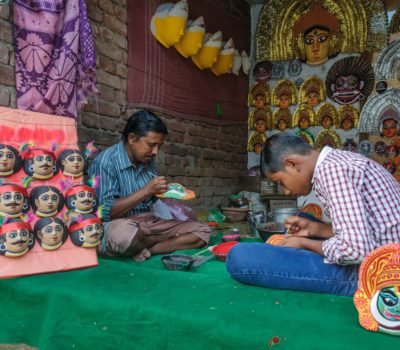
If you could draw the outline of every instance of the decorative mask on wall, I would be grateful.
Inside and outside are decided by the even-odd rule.
[[[34,245],[34,237],[32,233],[31,227],[29,223],[17,218],[12,219],[6,219],[0,226],[0,254],[6,257],[19,257],[25,255]]]
[[[309,107],[313,107],[326,99],[325,87],[323,81],[319,78],[315,76],[311,76],[306,79],[302,84],[300,88],[299,97],[299,102],[307,104]]]
[[[328,97],[340,104],[352,104],[360,100],[366,99],[371,94],[375,82],[374,71],[371,65],[363,59],[359,57],[348,57],[338,61],[332,66],[328,72],[325,83]]]
[[[311,126],[315,126],[315,114],[312,108],[306,105],[300,105],[296,110],[294,115],[293,126],[297,126],[301,129],[303,130],[307,129]]]
[[[398,116],[400,113],[400,89],[394,89],[392,88],[381,94],[377,94],[368,99],[363,108],[360,116],[359,129],[358,127],[360,133],[365,133],[374,135],[378,135],[383,134],[383,118],[388,110],[392,110],[391,114],[395,111]],[[399,119],[397,119],[397,124],[399,124]],[[395,116],[395,114],[391,115]]]
[[[333,127],[338,127],[339,125],[339,117],[335,107],[332,104],[328,103],[323,103],[318,110],[316,117],[316,123],[317,125],[321,125],[324,129],[329,129]]]
[[[294,115],[293,126],[297,125],[299,129],[295,134],[299,136],[312,146],[314,142],[314,136],[308,128],[315,125],[315,114],[312,108],[304,104],[299,106],[296,110]]]
[[[333,148],[340,149],[341,147],[341,142],[340,137],[334,130],[330,129],[323,129],[317,136],[314,144],[314,148],[321,150],[324,146],[329,146]]]
[[[288,109],[292,105],[297,104],[297,89],[293,81],[286,79],[278,82],[278,83],[273,90],[272,95],[272,104],[279,107],[281,109]]]
[[[101,219],[93,214],[82,214],[77,216],[72,219],[69,225],[69,229],[71,240],[74,245],[85,248],[93,248],[98,246],[103,235],[104,231],[103,225]]]
[[[270,92],[269,87],[267,83],[256,83],[251,89],[249,92],[248,97],[248,104],[249,106],[254,107],[258,109],[264,108],[268,105],[270,104]]]
[[[341,107],[340,107],[338,111],[339,121],[339,127],[344,130],[347,131],[353,128],[357,128],[359,120],[359,113],[355,108],[350,105],[346,105]]]
[[[234,49],[235,51],[233,39],[231,37],[223,46],[221,50],[219,51],[218,55],[217,60],[213,65],[210,70],[217,76],[224,74],[230,73],[233,65]]]
[[[294,35],[294,49],[300,59],[304,60],[307,64],[314,65],[318,65],[326,62],[330,56],[332,56],[338,53],[341,46],[339,42],[341,35],[339,31],[339,20],[327,10],[322,7],[319,2],[315,2],[310,10],[302,15],[294,25],[293,31]]]
[[[291,113],[289,109],[276,109],[273,114],[274,128],[275,128],[282,132],[286,130],[287,128],[291,128],[292,126],[292,117]]]
[[[55,153],[44,149],[28,149],[23,152],[23,163],[24,171],[30,176],[35,179],[42,180],[46,180],[52,178],[58,171]]]
[[[272,127],[272,113],[270,107],[265,107],[267,108],[260,109],[256,109],[251,112],[250,117],[248,123],[248,128],[256,130],[259,133],[265,133],[267,129],[271,129]]]
[[[9,183],[5,183],[0,185],[0,216],[5,216],[11,218],[16,218],[27,212],[29,208],[28,194],[25,188],[15,184]]]
[[[58,163],[61,170],[64,176],[73,177],[79,177],[83,175],[87,171],[88,163],[87,159],[83,152],[77,149],[68,149],[61,152],[58,157]]]
[[[263,61],[256,63],[253,69],[253,76],[256,81],[261,83],[265,83],[269,81],[272,77],[272,66],[273,66],[272,62],[267,60],[268,61]]]
[[[358,288],[353,298],[356,307],[359,314],[359,321],[361,326],[367,330],[395,335],[400,335],[400,284],[399,280],[400,262],[400,244],[387,244],[375,250],[364,259],[361,265],[359,275]]]
[[[188,16],[188,6],[186,0],[181,0],[175,4],[171,3],[166,3],[159,5],[151,20],[151,31],[154,37],[163,45],[168,48],[179,42],[184,33],[186,23]]]
[[[35,215],[41,217],[49,217],[57,215],[60,212],[64,205],[64,198],[60,191],[56,187],[50,186],[39,186],[32,189],[29,196],[32,209]]]
[[[213,34],[206,33],[203,42],[202,46],[199,50],[196,55],[191,56],[193,61],[198,68],[202,70],[205,69],[210,68],[214,65],[217,60],[219,51],[220,51],[222,44],[222,31],[218,31]]]
[[[359,143],[359,153],[367,157],[370,156],[373,150],[373,144],[368,140],[364,140]]]
[[[397,110],[393,107],[390,106],[382,112],[380,118],[381,121],[380,126],[380,135],[386,138],[392,138],[398,135],[399,135],[400,125],[400,111]]]
[[[372,0],[367,2],[362,0],[343,1],[287,0],[268,0],[264,5],[259,16],[256,33],[256,61],[270,60],[275,61],[286,61],[298,58],[311,64],[317,64],[325,62],[327,58],[340,52],[347,53],[354,53],[375,52],[379,51],[387,45],[387,14],[383,0]],[[307,46],[308,58],[306,53]]]
[[[70,188],[66,193],[65,197],[66,205],[68,209],[76,211],[78,213],[84,214],[93,213],[97,204],[96,196],[94,188],[87,185],[81,184],[79,185],[75,185]]]
[[[293,60],[289,63],[288,72],[290,76],[295,77],[301,74],[302,70],[302,64],[300,60]]]
[[[181,38],[179,42],[174,45],[176,49],[183,57],[187,58],[196,54],[202,46],[202,42],[204,38],[205,34],[205,26],[204,19],[201,15],[200,17],[193,21],[187,21],[186,28],[184,34]]]
[[[352,152],[356,153],[358,148],[358,144],[353,140],[355,139],[350,138],[350,139],[348,138],[343,144],[342,148],[343,150]]]
[[[18,152],[15,148],[10,145],[4,144],[0,144],[0,177],[7,177],[16,173],[21,169],[22,165],[22,159]]]
[[[48,250],[55,250],[59,248],[66,240],[68,236],[68,231],[64,221],[56,217],[50,217],[48,218],[43,218],[37,221],[34,226],[34,234],[39,244],[43,249]]]
[[[169,183],[167,187],[167,191],[164,192],[155,196],[159,197],[157,198],[167,199],[169,198],[181,200],[190,200],[195,198],[196,196],[195,192],[178,183]]]
[[[261,154],[262,148],[266,140],[266,135],[264,134],[260,134],[256,132],[255,132],[249,137],[247,148],[248,152],[254,152],[258,154]]]

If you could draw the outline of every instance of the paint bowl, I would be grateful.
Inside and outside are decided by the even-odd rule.
[[[240,234],[227,234],[222,236],[222,240],[223,242],[238,241],[240,240]]]
[[[225,261],[228,254],[228,253],[232,247],[239,243],[238,241],[231,241],[227,242],[221,243],[213,247],[211,251],[212,251],[213,254],[218,260]]]
[[[174,254],[170,254],[172,255],[166,255],[161,258],[161,260],[167,269],[175,271],[187,271],[191,269],[193,264],[195,260],[192,256],[186,255]]]

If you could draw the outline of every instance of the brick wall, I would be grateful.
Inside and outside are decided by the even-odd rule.
[[[179,182],[194,190],[199,197],[191,203],[198,210],[207,210],[219,204],[227,204],[227,195],[241,190],[240,177],[246,174],[247,155],[246,150],[247,130],[245,125],[221,125],[212,123],[186,120],[166,115],[161,115],[170,130],[167,140],[157,159],[160,174],[166,175],[169,181]],[[97,66],[97,85],[99,92],[98,98],[90,104],[87,109],[78,115],[78,134],[80,143],[84,144],[88,141],[94,139],[97,146],[103,148],[116,142],[119,138],[119,133],[124,127],[126,118],[132,111],[126,111],[127,71],[127,60],[128,54],[126,0],[87,0],[88,12],[95,38]],[[10,5],[0,5],[0,105],[16,108],[16,103],[11,15]]]

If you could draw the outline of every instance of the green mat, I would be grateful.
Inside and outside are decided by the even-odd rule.
[[[0,343],[25,343],[43,350],[76,349],[169,349],[173,350],[188,349],[210,350],[219,349],[268,349],[268,341],[275,336],[280,337],[280,343],[273,347],[279,349],[393,349],[399,347],[399,338],[377,333],[367,332],[359,326],[357,313],[351,298],[309,293],[282,291],[242,285],[231,279],[226,272],[224,262],[213,259],[189,272],[168,271],[164,267],[158,255],[147,261],[138,263],[125,259],[100,259],[98,268],[32,276],[0,281],[1,301],[0,324]]]

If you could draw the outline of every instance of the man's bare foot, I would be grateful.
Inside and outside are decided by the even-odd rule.
[[[135,261],[143,261],[151,257],[151,252],[146,248],[145,248],[137,254],[131,257]]]

